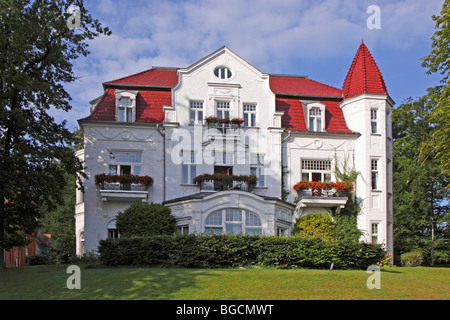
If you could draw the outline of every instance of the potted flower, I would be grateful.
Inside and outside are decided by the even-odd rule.
[[[238,117],[234,117],[236,118],[232,118],[230,121],[231,124],[240,125],[241,125],[246,122],[246,120]]]
[[[204,119],[207,124],[218,123],[220,119],[219,117],[213,116],[207,116],[209,117],[205,117],[205,119]]]
[[[219,123],[224,124],[229,124],[230,122],[230,121],[229,117],[224,117],[226,118],[219,118]]]

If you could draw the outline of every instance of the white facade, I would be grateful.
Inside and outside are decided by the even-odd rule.
[[[282,125],[293,123],[294,116],[279,107],[277,98],[280,94],[271,89],[271,75],[261,73],[225,46],[188,67],[176,70],[176,83],[160,85],[152,80],[141,81],[146,74],[138,74],[135,82],[130,78],[130,84],[123,81],[107,83],[104,97],[92,101],[90,117],[79,121],[84,134],[85,148],[76,154],[86,165],[85,193],[77,192],[76,217],[77,253],[96,252],[99,240],[114,236],[114,221],[117,213],[126,209],[134,201],[162,203],[171,208],[180,230],[184,232],[240,233],[290,236],[295,219],[305,214],[344,206],[347,199],[336,197],[307,197],[299,195],[291,187],[302,179],[335,181],[334,166],[347,159],[354,159],[357,171],[361,172],[356,191],[363,208],[357,224],[365,233],[364,241],[384,243],[392,253],[392,153],[390,113],[393,104],[388,96],[364,94],[348,99],[332,97],[332,101],[339,101],[340,111],[330,111],[324,96],[286,94],[290,99],[301,101],[307,131],[288,129]],[[196,185],[191,179],[205,173],[226,173],[234,175],[257,175],[258,183],[250,190],[247,183],[215,184],[211,181]],[[154,181],[151,186],[133,185],[123,188],[117,183],[95,184],[95,174],[120,174],[149,175]],[[143,96],[152,91],[162,95],[168,94],[171,102],[160,106],[164,121],[143,121]],[[246,125],[207,125],[204,120],[210,116],[247,119]],[[344,115],[348,130],[344,132],[332,132],[328,117],[334,117],[333,112],[339,112]],[[377,110],[377,131],[372,133],[371,112]],[[372,190],[371,175],[377,173],[377,188]],[[153,107],[155,100],[144,100],[148,108]],[[372,171],[371,160],[377,160],[378,167]],[[283,189],[289,192],[282,201]],[[157,71],[152,68],[147,79]],[[161,77],[165,77],[165,70],[160,70]],[[111,97],[108,105],[108,93]]]

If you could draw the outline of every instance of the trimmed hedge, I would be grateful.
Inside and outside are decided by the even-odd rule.
[[[192,268],[221,268],[243,266],[290,267],[329,268],[332,262],[335,268],[348,269],[362,269],[379,262],[385,257],[385,252],[380,245],[361,243],[332,243],[318,239],[236,235],[190,235],[164,235],[141,238],[125,238],[101,240],[98,249],[101,263],[110,266],[130,265],[145,266],[158,266]]]

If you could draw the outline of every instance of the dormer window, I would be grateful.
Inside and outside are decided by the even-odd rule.
[[[325,114],[325,106],[322,104],[318,103],[314,103],[312,104],[308,104],[307,107],[307,117],[308,131],[315,132],[322,132],[326,130],[324,130],[325,118],[324,120]]]
[[[232,74],[231,70],[229,68],[225,67],[219,67],[214,70],[214,75],[218,78],[223,79],[227,79],[231,78]]]
[[[116,90],[116,120],[119,122],[134,122],[135,120],[136,98],[137,92],[125,91],[120,90]]]
[[[118,121],[121,122],[132,122],[133,116],[133,111],[132,102],[130,98],[126,97],[121,97],[123,98],[119,99],[118,106]]]

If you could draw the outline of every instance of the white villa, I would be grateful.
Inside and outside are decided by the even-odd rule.
[[[335,165],[341,166],[347,160],[360,173],[354,188],[362,209],[358,219],[358,228],[364,232],[361,241],[383,243],[390,253],[393,248],[392,174],[392,142],[391,113],[394,103],[388,94],[382,75],[365,44],[361,42],[341,89],[329,86],[303,76],[266,74],[256,69],[228,48],[223,47],[185,68],[167,68],[157,67],[123,78],[103,83],[104,94],[90,102],[90,115],[78,121],[84,135],[84,148],[76,153],[86,167],[85,192],[77,191],[76,216],[77,255],[96,251],[99,240],[118,236],[115,226],[115,216],[136,201],[160,203],[170,207],[180,231],[192,233],[237,233],[290,236],[295,220],[308,213],[325,211],[346,206],[347,197],[332,190],[294,190],[293,186],[300,181],[336,181]],[[253,176],[257,177],[257,183],[250,183]]]

